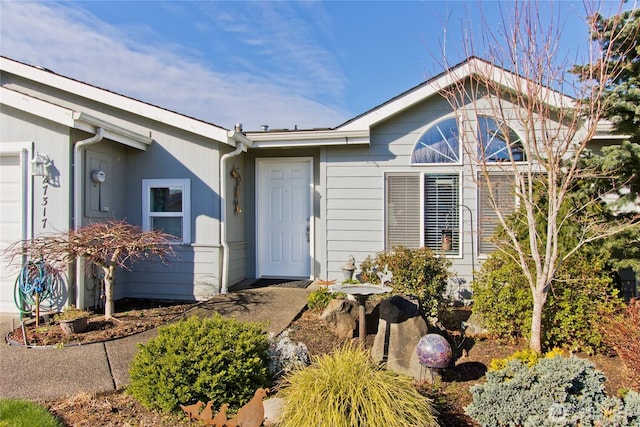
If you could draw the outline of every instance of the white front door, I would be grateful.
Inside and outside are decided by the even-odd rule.
[[[311,262],[310,242],[312,234],[311,204],[312,200],[312,158],[279,158],[277,159],[258,159],[256,176],[257,220],[257,267],[258,277],[286,277],[309,278]]]

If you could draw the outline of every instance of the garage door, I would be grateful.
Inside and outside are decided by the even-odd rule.
[[[7,153],[0,150],[0,249],[4,249],[10,243],[24,238],[23,202],[25,174],[23,172],[22,157],[19,152]],[[14,282],[18,272],[17,268],[7,266],[7,259],[1,258],[0,263],[0,313],[18,313],[13,297]]]

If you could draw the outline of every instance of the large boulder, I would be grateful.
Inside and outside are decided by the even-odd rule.
[[[377,332],[371,352],[374,361],[385,363],[386,368],[395,372],[421,379],[423,369],[419,362],[416,351],[416,347],[420,339],[428,333],[427,323],[420,315],[417,304],[400,296],[393,296],[379,304],[380,319]]]
[[[345,299],[332,299],[321,315],[321,318],[332,332],[337,336],[341,338],[353,338],[356,330],[358,315],[358,306],[357,302]]]

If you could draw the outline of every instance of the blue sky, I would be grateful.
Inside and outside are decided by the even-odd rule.
[[[510,1],[422,1],[251,1],[90,1],[58,2],[0,1],[0,54],[29,64],[42,66],[63,75],[228,128],[240,122],[246,130],[256,130],[265,123],[272,128],[294,128],[334,127],[380,104],[443,71],[445,62],[453,65],[465,58],[464,40],[472,38],[477,47],[482,44],[482,21],[498,24],[502,12],[508,15],[514,4]],[[585,7],[581,1],[560,0],[553,2],[539,1],[543,19],[562,25],[561,53],[570,63],[579,62],[586,42]],[[616,9],[617,1],[603,2],[604,11]]]

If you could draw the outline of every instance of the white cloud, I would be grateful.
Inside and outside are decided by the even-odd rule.
[[[279,27],[277,15],[264,29],[277,36],[280,47],[265,49],[265,55],[276,55],[286,52],[275,61],[274,71],[266,70],[254,73],[244,71],[229,73],[215,70],[205,62],[206,53],[188,56],[185,52],[192,52],[195,47],[181,48],[178,44],[165,45],[148,27],[116,27],[102,21],[79,7],[79,3],[1,2],[0,54],[33,65],[39,65],[61,74],[128,96],[229,128],[241,121],[248,130],[258,129],[263,123],[278,128],[335,126],[348,118],[347,113],[317,101],[318,91],[325,92],[331,88],[333,98],[338,105],[344,78],[331,60],[329,53],[322,50],[302,28],[302,22],[293,23],[301,32],[300,37],[287,37],[283,27]],[[251,34],[252,24],[234,29],[237,34],[247,34],[247,40],[257,40],[268,45],[274,41]],[[284,72],[286,60],[295,67],[302,68],[301,72]],[[289,16],[289,23],[296,20],[293,11]]]

